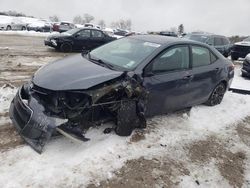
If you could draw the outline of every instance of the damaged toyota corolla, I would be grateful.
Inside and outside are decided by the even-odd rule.
[[[222,56],[217,50],[205,44],[187,40],[155,35],[138,35],[120,39],[95,49],[89,53],[71,56],[48,64],[36,72],[29,83],[24,84],[18,91],[10,106],[10,117],[19,133],[28,144],[40,154],[43,150],[44,146],[53,135],[57,133],[82,141],[90,140],[84,136],[89,127],[98,126],[109,121],[114,122],[112,127],[105,131],[112,131],[121,136],[127,136],[131,134],[134,128],[146,128],[146,118],[204,103],[211,106],[221,103],[224,94],[231,84],[234,74],[233,64]]]

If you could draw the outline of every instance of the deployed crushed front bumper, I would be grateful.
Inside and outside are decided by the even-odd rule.
[[[44,45],[47,46],[49,46],[55,48],[58,46],[56,42],[57,41],[51,40],[53,41],[46,39],[44,41]]]
[[[62,124],[63,120],[56,118],[48,116],[44,113],[45,111],[44,107],[42,106],[34,96],[30,96],[29,101],[27,100],[24,91],[23,87],[18,90],[16,95],[11,104],[9,111],[10,117],[14,125],[19,133],[22,137],[33,149],[39,153],[41,153],[45,144],[50,138],[58,125]]]

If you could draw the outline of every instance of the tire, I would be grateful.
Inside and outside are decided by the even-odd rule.
[[[136,128],[138,125],[138,121],[139,121],[138,117],[136,113],[136,103],[133,101],[127,101],[129,102],[124,102],[122,106],[118,109],[117,114],[117,126],[115,129],[116,134],[120,136],[130,136],[134,128]]]
[[[231,54],[231,58],[233,61],[238,60],[239,57],[235,55]]]
[[[217,85],[214,89],[207,102],[204,103],[209,106],[214,106],[220,104],[222,102],[224,95],[226,91],[226,87],[224,83],[221,82],[221,83]]]
[[[22,31],[26,30],[26,27],[23,26],[21,29]]]
[[[69,43],[64,43],[60,46],[60,50],[63,52],[71,52],[72,50],[72,45]]]
[[[11,26],[9,24],[6,28],[7,31],[11,30]]]

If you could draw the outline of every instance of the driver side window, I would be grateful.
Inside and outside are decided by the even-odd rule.
[[[86,38],[90,37],[90,30],[83,30],[77,33],[77,34],[79,38]]]
[[[189,50],[188,46],[179,46],[168,49],[164,52],[153,61],[152,68],[153,73],[159,73],[166,72],[177,71],[187,69],[189,68]]]

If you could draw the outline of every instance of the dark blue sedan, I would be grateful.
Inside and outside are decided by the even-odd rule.
[[[27,143],[40,153],[50,137],[57,132],[74,139],[85,141],[89,140],[83,135],[90,126],[97,126],[108,121],[113,121],[113,127],[104,130],[105,134],[113,130],[119,135],[124,136],[130,135],[134,128],[145,128],[147,117],[158,115],[204,103],[211,106],[220,104],[226,91],[231,84],[234,74],[234,68],[232,63],[221,55],[218,51],[205,44],[197,42],[176,38],[152,35],[138,35],[120,39],[102,46],[86,54],[73,56],[51,63],[37,71],[30,82],[22,86],[13,100],[10,109],[10,116],[14,125]]]

